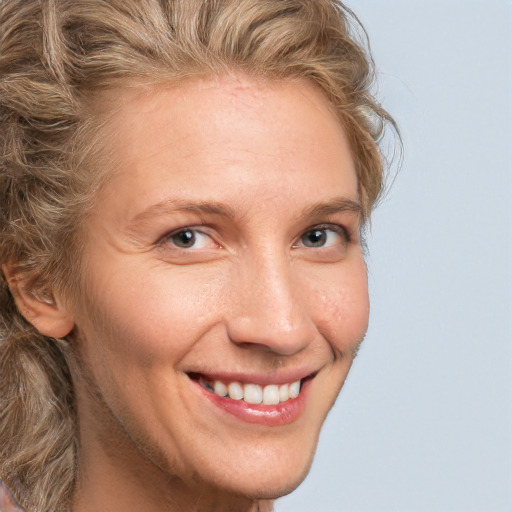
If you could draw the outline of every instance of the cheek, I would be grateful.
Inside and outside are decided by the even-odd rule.
[[[183,358],[212,322],[212,315],[222,308],[222,284],[220,279],[198,272],[156,272],[153,278],[147,278],[152,274],[146,273],[144,279],[138,278],[135,272],[125,274],[131,277],[131,281],[111,279],[104,280],[102,286],[97,286],[87,301],[86,313],[94,322],[88,322],[89,329],[87,340],[97,340],[95,351],[99,356],[115,359],[117,365],[138,365],[143,362],[142,366],[149,368],[158,363],[175,363]]]
[[[314,319],[319,331],[339,352],[351,352],[363,339],[368,327],[369,313],[369,300],[366,267],[362,259],[357,264],[351,265],[349,269],[340,268],[330,271],[324,279],[317,279],[309,283],[312,288],[310,310],[313,311]]]

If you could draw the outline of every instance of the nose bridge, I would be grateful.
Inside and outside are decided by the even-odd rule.
[[[303,349],[314,337],[315,329],[307,308],[305,295],[307,291],[302,288],[294,272],[292,263],[284,251],[280,252],[272,247],[248,255],[241,266],[234,296],[236,304],[228,324],[230,338],[237,344],[257,344],[277,353],[290,355]]]

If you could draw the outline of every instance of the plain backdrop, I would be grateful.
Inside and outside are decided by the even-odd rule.
[[[327,421],[310,475],[297,491],[277,502],[276,512],[511,512],[512,506],[512,0],[346,0],[367,28],[380,77],[378,97],[399,123],[404,139],[404,163],[388,196],[375,213],[370,234],[368,263],[372,307],[369,333],[339,399]]]

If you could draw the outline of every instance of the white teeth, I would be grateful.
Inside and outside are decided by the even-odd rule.
[[[289,387],[289,397],[291,398],[295,398],[299,395],[300,391],[300,387],[301,383],[300,380],[292,383]]]
[[[254,384],[244,384],[244,401],[248,403],[255,404],[260,404],[263,398],[263,394],[262,387],[258,385]]]
[[[288,384],[284,384],[279,386],[279,398],[281,402],[287,401],[289,398],[289,386]]]
[[[263,403],[266,405],[275,405],[280,402],[280,398],[279,389],[277,385],[267,385],[263,390]]]
[[[228,393],[230,398],[236,400],[241,400],[244,396],[243,388],[242,387],[240,383],[236,382],[233,382],[228,385]]]
[[[214,393],[218,395],[224,397],[228,395],[228,388],[223,382],[219,381],[215,381],[214,386]]]
[[[243,385],[238,382],[232,382],[227,385],[223,382],[218,380],[214,381],[208,381],[201,377],[198,381],[207,389],[222,397],[228,397],[235,400],[243,400],[248,403],[253,404],[276,405],[297,397],[300,393],[301,387],[301,381],[299,380],[289,384],[260,386],[261,385],[248,383]]]

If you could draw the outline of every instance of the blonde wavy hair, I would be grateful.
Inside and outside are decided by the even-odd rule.
[[[384,160],[378,146],[386,126],[395,127],[393,120],[372,96],[373,66],[365,33],[352,12],[338,0],[0,0],[0,265],[9,265],[38,298],[52,302],[52,289],[69,294],[80,294],[81,227],[102,181],[107,142],[99,137],[105,93],[115,88],[172,84],[193,76],[219,74],[237,69],[268,80],[306,78],[316,84],[329,98],[348,134],[358,174],[359,193],[367,217],[382,192]],[[48,338],[38,333],[18,311],[4,275],[0,276],[0,477],[7,481],[27,511],[68,511],[75,480],[79,453],[76,411],[69,365],[71,354],[66,340]]]

